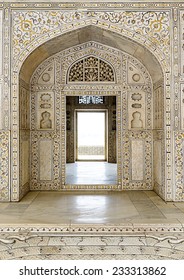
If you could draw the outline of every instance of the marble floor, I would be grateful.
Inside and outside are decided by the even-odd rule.
[[[117,164],[104,162],[104,161],[94,161],[89,162],[85,161],[77,161],[79,162],[71,163],[67,163],[66,166],[66,184],[109,184],[109,185],[118,183],[117,182]]]
[[[184,224],[184,202],[177,203],[173,202],[165,202],[156,194],[152,191],[134,191],[112,192],[75,192],[71,193],[51,192],[42,192],[36,191],[34,192],[29,192],[19,203],[0,203],[0,225],[21,224],[31,225],[50,224],[68,224],[72,225],[79,224],[153,224]]]

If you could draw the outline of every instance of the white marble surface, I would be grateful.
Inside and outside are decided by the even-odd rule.
[[[48,140],[40,140],[39,144],[40,150],[39,166],[40,174],[40,180],[51,180],[52,178],[52,141],[47,139]]]
[[[89,162],[85,161],[78,161],[78,162],[66,164],[66,184],[110,184],[116,184],[117,182],[117,164],[110,163],[98,161],[93,162],[93,161]]]
[[[132,140],[131,143],[132,154],[131,152],[132,166],[131,170],[132,172],[132,180],[144,180],[144,167],[145,169],[144,162],[144,146],[145,146],[143,141],[142,139],[140,140]]]
[[[152,191],[141,191],[105,192],[64,192],[51,192],[29,192],[19,203],[0,203],[0,224],[8,225],[13,224],[34,224],[38,225],[45,224],[98,224],[114,224],[136,226],[140,224],[147,227],[153,224],[160,224],[181,225],[184,221],[184,202],[179,203],[165,202]]]

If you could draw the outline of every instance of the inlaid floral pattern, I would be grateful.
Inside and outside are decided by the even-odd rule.
[[[178,201],[183,201],[184,197],[184,180],[183,176],[184,164],[184,132],[176,132],[175,135],[175,178],[176,190],[175,199]]]
[[[7,201],[9,198],[9,180],[8,176],[9,172],[8,173],[9,165],[9,137],[8,132],[1,132],[0,130],[0,201]]]
[[[30,11],[13,11],[13,17],[14,55],[19,55],[22,49],[23,49],[38,37],[42,36],[52,30],[60,29],[65,28],[66,25],[79,22],[84,21],[91,19],[101,20],[101,21],[114,24],[123,29],[129,31],[133,32],[138,35],[142,36],[150,40],[151,43],[156,47],[161,50],[163,54],[167,55],[169,53],[170,37],[169,12],[153,11],[147,11],[141,12],[131,11],[111,12],[97,11],[93,12],[85,11],[69,11],[65,12],[56,10],[48,11],[37,11],[34,10]]]

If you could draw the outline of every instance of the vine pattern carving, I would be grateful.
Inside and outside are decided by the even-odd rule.
[[[169,51],[170,40],[169,27],[169,13],[165,11],[148,11],[142,12],[128,11],[114,12],[92,11],[66,11],[64,12],[56,10],[48,11],[13,11],[13,17],[14,25],[13,23],[14,45],[14,55],[16,56],[29,44],[33,41],[40,36],[42,36],[49,31],[59,29],[57,28],[62,28],[63,25],[68,25],[74,22],[86,21],[90,19],[92,20],[96,19],[105,22],[114,24],[118,26],[122,27],[128,31],[135,32],[139,35],[144,37],[146,36],[155,47],[161,49],[162,53],[167,55]]]
[[[175,194],[175,199],[178,201],[183,201],[184,197],[184,190],[183,186],[184,182],[183,178],[184,162],[184,132],[178,132],[180,131],[176,132],[175,133],[175,173],[174,171],[175,177],[175,187],[176,185]]]
[[[0,190],[0,201],[7,201],[11,198],[9,198],[9,193],[8,189],[9,185],[9,178],[8,174],[9,174],[8,170],[9,166],[9,133],[4,131],[0,131],[0,170],[0,183],[1,181]]]

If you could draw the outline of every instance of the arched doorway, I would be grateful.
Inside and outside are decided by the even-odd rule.
[[[65,123],[66,119],[66,109],[66,96],[79,96],[79,92],[83,95],[98,95],[100,94],[104,96],[113,95],[117,96],[117,124],[119,128],[117,139],[118,147],[117,151],[118,167],[118,181],[117,185],[111,186],[92,186],[92,189],[153,189],[154,186],[158,192],[163,179],[163,169],[160,171],[161,163],[161,155],[163,151],[161,148],[163,140],[161,134],[157,135],[157,128],[160,132],[163,128],[161,121],[162,116],[163,92],[161,70],[153,57],[153,65],[157,67],[159,71],[154,71],[149,69],[152,75],[152,80],[150,74],[141,62],[127,53],[118,50],[93,41],[90,41],[78,46],[66,49],[47,59],[37,68],[33,75],[31,89],[31,98],[34,110],[30,113],[32,124],[32,131],[21,129],[21,148],[22,166],[26,166],[21,176],[23,184],[20,188],[22,188],[22,194],[28,191],[29,187],[29,182],[31,182],[31,189],[47,190],[76,189],[81,189],[81,186],[66,186],[65,181],[66,176],[65,171],[66,145],[65,139],[66,135]],[[117,79],[117,83],[109,85],[103,83],[97,87],[93,84],[86,85],[77,83],[70,84],[66,81],[68,70],[75,61],[82,57],[81,52],[85,56],[94,54],[112,64],[115,69]],[[51,125],[45,130],[37,125],[44,119],[42,107],[38,108],[38,105],[42,97],[47,99],[48,88],[52,92],[53,108],[62,114],[59,116],[50,110],[48,118]],[[23,96],[22,84],[24,84],[25,72],[26,64],[31,61],[31,55],[22,67],[21,74],[22,83],[20,89]],[[26,159],[30,151],[34,158],[31,162],[32,171],[30,177],[29,167],[29,163]],[[22,111],[21,116],[29,122],[28,114]],[[54,73],[52,80],[47,81],[49,71]],[[154,168],[153,167],[153,157],[159,158]],[[154,89],[156,93],[157,97],[154,101],[152,96]],[[157,88],[154,88],[154,79],[157,84]],[[153,145],[156,152],[152,153]],[[155,106],[155,102],[159,102],[158,106]],[[30,133],[32,143],[29,141]],[[25,103],[25,98],[20,99]],[[54,62],[54,68],[50,65]],[[28,73],[26,80],[30,78]],[[153,144],[153,136],[156,139]],[[47,163],[47,167],[41,163]],[[53,152],[56,156],[53,159]],[[51,166],[48,173],[48,166]],[[37,113],[33,111],[39,109]],[[32,141],[37,138],[36,142]],[[32,152],[29,147],[33,148]],[[129,72],[130,74],[124,75]]]

